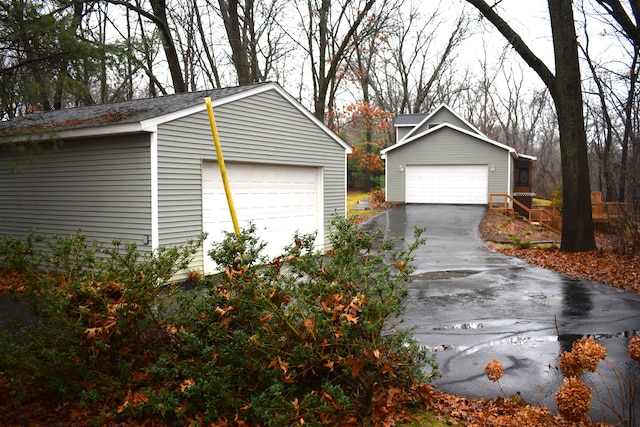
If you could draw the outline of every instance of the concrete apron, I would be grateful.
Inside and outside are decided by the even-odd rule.
[[[640,365],[628,357],[627,347],[630,336],[640,333],[640,295],[589,281],[576,280],[527,264],[521,260],[490,251],[479,239],[477,228],[487,209],[482,206],[406,205],[393,208],[362,225],[364,229],[382,229],[387,237],[403,236],[411,241],[415,226],[427,226],[427,244],[417,252],[415,262],[418,267],[414,281],[409,286],[409,298],[404,318],[405,327],[416,326],[415,337],[436,356],[441,374],[435,382],[441,390],[473,398],[518,395],[528,403],[543,405],[555,412],[554,396],[563,379],[558,367],[560,354],[571,349],[572,343],[583,336],[590,336],[607,347],[607,360],[599,363],[596,373],[588,373],[582,378],[593,390],[591,417],[594,421],[614,423],[624,420],[630,425],[640,425]],[[488,380],[483,367],[493,359],[500,360],[505,371],[498,385]]]

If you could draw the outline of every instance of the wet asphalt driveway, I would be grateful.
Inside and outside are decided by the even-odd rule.
[[[518,259],[493,252],[484,246],[478,235],[478,226],[486,211],[484,206],[404,205],[389,210],[363,225],[365,229],[382,229],[387,236],[404,236],[410,240],[415,226],[426,226],[427,243],[416,254],[417,276],[409,286],[409,299],[405,314],[405,326],[416,326],[415,337],[436,355],[441,375],[435,382],[441,390],[465,396],[492,398],[503,395],[498,385],[488,380],[483,370],[485,365],[494,357],[502,362],[504,373],[500,383],[507,397],[518,393],[527,403],[544,405],[555,410],[554,395],[563,380],[557,368],[560,352],[571,349],[572,342],[586,334],[607,347],[607,359],[615,368],[601,361],[596,373],[585,375],[585,382],[593,388],[594,401],[591,414],[594,421],[617,422],[619,416],[632,426],[640,425],[640,383],[640,366],[627,356],[627,344],[630,337],[640,333],[640,295],[592,282],[572,279],[528,264]],[[621,388],[635,385],[635,392]],[[630,404],[631,395],[635,395],[635,405]],[[606,408],[613,405],[616,409],[612,411]]]

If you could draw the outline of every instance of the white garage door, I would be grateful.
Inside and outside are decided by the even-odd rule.
[[[233,200],[240,227],[246,226],[250,220],[255,224],[258,235],[267,245],[264,252],[271,257],[280,255],[284,246],[291,244],[294,232],[313,233],[320,229],[321,217],[321,204],[320,193],[321,173],[320,168],[236,163],[227,163],[226,168]],[[205,257],[204,262],[205,272],[211,273],[216,265],[206,254],[210,249],[213,242],[219,242],[223,236],[223,231],[233,232],[233,226],[217,162],[205,162],[203,166],[203,230],[209,234],[204,247]],[[317,241],[322,242],[322,237],[319,233]]]
[[[459,204],[488,204],[488,165],[438,165],[436,166],[407,166],[405,175],[406,183],[406,203]]]

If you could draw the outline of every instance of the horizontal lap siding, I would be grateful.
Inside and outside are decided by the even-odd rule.
[[[335,210],[341,215],[345,215],[345,150],[291,104],[274,91],[268,91],[213,108],[225,162],[238,162],[323,167],[323,177],[325,230],[328,230],[330,219]],[[171,245],[184,243],[186,239],[197,237],[202,230],[202,201],[201,176],[202,160],[215,160],[216,158],[207,112],[203,111],[159,126],[158,134],[159,220],[160,245]],[[202,269],[202,254],[199,254],[191,267],[195,269]]]
[[[108,245],[113,239],[141,243],[143,234],[151,235],[151,192],[150,163],[148,135],[134,136],[68,141],[58,144],[42,143],[38,152],[34,153],[22,171],[13,174],[7,167],[0,167],[0,235],[24,236],[31,228],[46,234],[73,234],[80,228],[89,240],[97,240]],[[18,164],[21,160],[10,154],[4,158],[4,166]]]
[[[494,164],[496,170],[489,173],[489,193],[502,193],[507,192],[508,184],[508,165],[511,160],[508,151],[451,129],[444,128],[387,153],[387,201],[405,201],[405,173],[398,170],[400,165],[404,166],[411,165],[463,165]]]
[[[416,131],[412,133],[412,136],[415,136],[430,129],[430,127],[436,126],[443,123],[448,123],[454,126],[462,128],[469,131],[476,132],[472,129],[465,123],[449,111],[446,109],[442,108],[435,113],[430,117],[428,121],[420,126]]]

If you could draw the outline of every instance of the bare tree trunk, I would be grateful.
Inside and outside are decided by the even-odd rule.
[[[589,251],[595,249],[594,229],[591,213],[590,180],[588,165],[587,142],[584,125],[582,92],[572,4],[572,0],[548,0],[553,39],[556,74],[551,92],[556,106],[561,145],[563,188],[563,226],[561,244],[561,250],[570,252]]]
[[[205,35],[202,19],[196,0],[194,0],[193,6],[195,11],[196,23],[201,40],[203,49],[209,66],[211,67],[211,73],[205,73],[208,79],[213,88],[220,88],[221,86],[220,75],[219,77],[218,69],[213,56],[209,47],[209,44]],[[202,67],[206,70],[208,67]]]
[[[338,72],[339,65],[343,63],[349,50],[353,45],[354,36],[374,4],[376,0],[367,0],[354,18],[348,23],[349,27],[346,33],[340,40],[336,40],[338,34],[332,34],[329,25],[331,0],[322,0],[320,8],[315,10],[311,1],[307,2],[309,17],[308,51],[311,55],[314,51],[312,32],[316,30],[313,26],[314,15],[318,20],[317,30],[318,34],[318,57],[313,60],[317,63],[317,68],[314,68],[314,100],[315,108],[314,115],[324,122],[327,106],[331,107],[330,103],[334,96],[336,88],[339,83],[336,79]],[[339,12],[340,16],[346,20],[345,16],[347,8],[355,6],[353,1],[346,1]],[[332,49],[328,50],[330,45]]]
[[[164,51],[166,56],[175,92],[178,93],[188,91],[183,76],[180,63],[173,39],[169,27],[166,11],[166,0],[149,0],[156,20],[155,21],[162,35]]]
[[[238,82],[240,85],[252,83],[246,46],[243,42],[241,31],[238,0],[219,0],[219,5],[228,39],[232,52],[232,61],[237,73]]]
[[[632,120],[634,115],[633,110],[633,105],[636,98],[638,71],[638,62],[640,58],[640,46],[634,45],[634,50],[633,61],[631,66],[630,81],[627,99],[624,110],[624,118],[625,128],[622,143],[622,147],[620,168],[619,201],[624,202],[626,199],[626,191],[628,167],[629,143],[633,135],[633,124]]]

